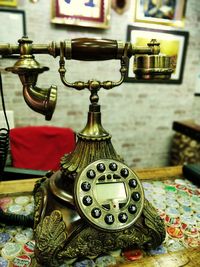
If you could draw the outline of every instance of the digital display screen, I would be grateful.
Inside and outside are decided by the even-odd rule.
[[[122,183],[110,183],[100,184],[96,184],[96,192],[98,201],[103,202],[107,201],[108,200],[116,200],[114,199],[126,200],[127,196],[124,183],[120,182]]]

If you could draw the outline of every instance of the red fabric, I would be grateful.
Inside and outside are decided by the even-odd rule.
[[[59,170],[60,160],[63,155],[73,151],[75,144],[75,139],[73,130],[69,128],[65,128],[49,126],[29,126],[27,127],[14,128],[10,130],[10,140],[11,152],[13,163],[13,167],[22,168],[32,169],[37,170]]]

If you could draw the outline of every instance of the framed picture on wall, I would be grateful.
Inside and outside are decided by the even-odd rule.
[[[167,0],[169,1],[163,0],[135,0],[135,21],[138,22],[157,23],[162,24],[179,27],[183,27],[184,25],[185,14],[186,8],[186,1],[188,0]]]
[[[0,24],[1,42],[4,43],[17,43],[17,41],[25,35],[26,35],[26,31],[25,12],[22,10],[14,9],[10,9],[0,8]]]
[[[184,67],[189,33],[185,31],[176,31],[168,30],[154,29],[138,27],[129,25],[127,29],[127,41],[131,42],[135,46],[146,46],[152,39],[156,39],[160,44],[160,53],[167,55],[171,57],[171,61],[172,67],[174,71],[171,76],[171,80],[159,80],[155,81],[147,80],[149,81],[141,80],[136,80],[133,72],[133,68],[134,56],[131,57],[128,64],[128,70],[127,75],[125,79],[126,82],[139,82],[174,83],[178,84],[182,83]]]
[[[80,26],[98,28],[104,29],[109,27],[110,13],[111,4],[110,0],[52,0],[52,23],[61,24]]]
[[[17,5],[17,0],[0,0],[0,6],[1,6],[16,7]]]

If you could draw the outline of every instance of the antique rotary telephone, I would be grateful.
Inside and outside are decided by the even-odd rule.
[[[102,88],[108,90],[120,85],[124,80],[126,74],[128,59],[134,55],[134,64],[133,69],[137,79],[169,79],[173,70],[170,65],[170,57],[160,54],[159,43],[154,39],[144,47],[137,47],[130,43],[124,43],[113,40],[85,38],[66,40],[59,43],[41,44],[35,44],[26,37],[22,37],[18,45],[6,44],[0,44],[0,55],[7,55],[18,54],[19,58],[13,67],[6,68],[7,71],[18,74],[23,86],[23,93],[26,103],[35,111],[43,114],[47,120],[51,119],[56,103],[57,88],[53,86],[47,89],[36,87],[38,74],[49,69],[41,66],[35,59],[34,54],[48,54],[54,57],[60,56],[59,67],[60,78],[65,86],[80,90],[87,88],[90,92],[90,101],[87,124],[84,129],[77,134],[77,143],[75,149],[71,154],[62,156],[60,170],[54,173],[48,173],[36,183],[34,190],[35,207],[34,220],[34,230],[36,243],[35,260],[35,265],[55,266],[64,261],[79,257],[94,257],[111,250],[129,247],[153,248],[161,244],[165,237],[165,230],[164,225],[153,206],[145,199],[142,186],[138,177],[134,171],[128,167],[116,152],[111,142],[111,135],[102,127],[98,91]],[[86,82],[78,81],[71,83],[66,80],[65,73],[65,61],[70,59],[91,61],[115,59],[121,62],[121,78],[118,82],[91,80]]]

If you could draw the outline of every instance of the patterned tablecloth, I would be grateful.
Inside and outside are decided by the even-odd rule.
[[[75,259],[69,262],[65,262],[59,267],[76,266],[74,267],[93,266],[101,267],[106,266],[111,266],[129,261],[134,261],[143,257],[177,251],[192,247],[196,247],[200,246],[200,188],[199,188],[187,180],[176,178],[177,179],[158,181],[146,181],[142,182],[144,188],[145,196],[157,209],[159,214],[164,221],[166,226],[166,238],[163,244],[154,250],[148,251],[144,251],[139,249],[131,250],[121,250],[113,251],[94,259]],[[0,259],[0,267],[14,267],[21,266],[25,267],[31,265],[31,260],[34,254],[34,247],[35,243],[33,239],[33,230],[29,228],[16,227],[12,226],[0,225],[0,248],[1,252]],[[34,207],[34,203],[32,195],[15,195],[3,196],[0,196],[0,206],[3,210],[8,212],[27,215],[33,213]]]

